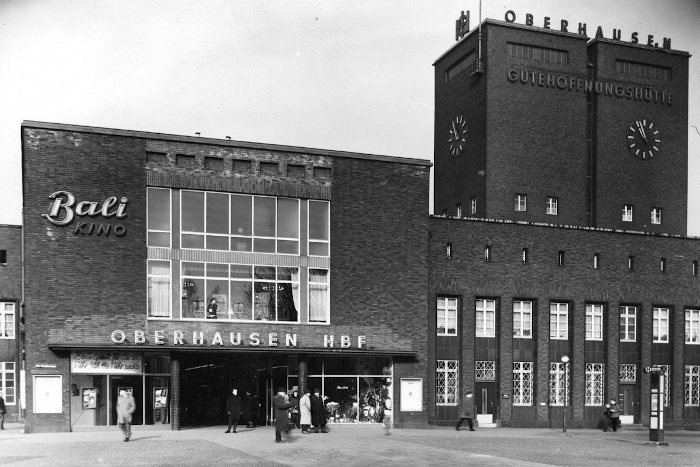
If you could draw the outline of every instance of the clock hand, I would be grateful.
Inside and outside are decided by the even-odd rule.
[[[636,122],[643,140],[646,144],[647,142],[647,140],[643,127],[639,121]]]

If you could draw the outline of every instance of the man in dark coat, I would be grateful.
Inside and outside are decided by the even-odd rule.
[[[237,394],[237,389],[233,389],[231,394],[227,397],[227,411],[229,418],[229,424],[227,429],[224,433],[231,433],[229,432],[237,433],[236,429],[241,415],[242,407],[242,403],[240,398]],[[230,429],[233,427],[233,430]]]
[[[475,409],[474,406],[474,399],[472,394],[469,390],[465,395],[462,405],[459,420],[456,426],[456,430],[460,431],[462,425],[465,419],[467,420],[469,427],[470,431],[475,431],[473,421]]]
[[[314,427],[314,432],[317,433],[324,430],[326,423],[326,409],[322,399],[321,400],[320,391],[318,388],[314,390],[314,393],[310,396],[311,406],[311,420]]]
[[[287,441],[293,441],[293,438],[289,434],[290,430],[289,417],[289,410],[292,406],[288,401],[287,395],[284,388],[278,388],[278,391],[276,395],[273,399],[274,414],[275,422],[275,443],[282,443],[282,433],[284,433]]]

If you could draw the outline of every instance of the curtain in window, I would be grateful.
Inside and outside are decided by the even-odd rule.
[[[170,263],[153,261],[149,263],[149,273],[153,276],[149,278],[149,316],[154,317],[170,317]]]
[[[327,321],[328,311],[328,283],[327,285],[328,278],[326,270],[309,270],[309,320],[313,322],[323,322]]]
[[[296,310],[300,310],[300,285],[299,283],[300,275],[297,269],[297,272],[293,272],[291,275],[292,283],[292,295],[294,306]]]

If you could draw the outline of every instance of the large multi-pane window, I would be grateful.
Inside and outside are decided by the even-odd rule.
[[[569,390],[569,373],[567,369],[569,362],[550,362],[549,383],[549,398],[551,406],[564,406],[568,399],[567,395]]]
[[[700,366],[696,365],[686,365],[685,368],[685,401],[684,399],[685,406],[700,406]]]
[[[182,318],[206,318],[205,310],[213,298],[217,303],[216,319],[297,322],[299,315],[300,304],[299,289],[299,268],[291,267],[259,266],[182,261],[181,266],[182,288]]]
[[[0,362],[0,391],[2,391],[5,403],[9,405],[16,405],[16,390],[15,367],[15,362]]]
[[[475,333],[477,337],[495,337],[495,300],[483,299],[476,299],[476,305],[475,316],[476,326]]]
[[[532,362],[513,362],[513,406],[528,406],[532,405],[533,384]]]
[[[532,338],[532,301],[525,301],[517,300],[513,302],[513,336],[519,338]]]
[[[636,324],[637,306],[620,306],[620,342],[636,342]]]
[[[603,405],[605,399],[604,395],[605,381],[605,364],[601,363],[587,363],[585,373],[585,406],[599,406]]]
[[[436,405],[441,406],[454,406],[458,405],[459,383],[459,360],[437,360],[436,365]]]
[[[171,318],[171,265],[170,261],[162,260],[148,260],[147,264],[148,272],[148,316],[155,318]]]
[[[147,223],[148,227],[147,240],[147,245],[153,247],[171,247],[171,190],[160,188],[147,188]]]
[[[586,323],[585,336],[586,340],[603,340],[603,305],[597,304],[586,304]]]
[[[685,313],[685,342],[689,344],[696,344],[700,343],[700,310],[694,309],[687,309]]]
[[[0,338],[10,339],[15,338],[15,303],[11,302],[0,302]]]
[[[309,200],[308,205],[309,216],[308,220],[309,241],[308,250],[310,256],[329,256],[330,246],[330,203],[326,201]]]
[[[568,340],[568,303],[552,302],[550,305],[550,339],[555,339]]]
[[[244,251],[299,255],[300,228],[299,222],[300,204],[299,199],[182,190],[181,195],[181,247],[187,249],[198,249]]]
[[[669,343],[669,330],[670,312],[668,308],[661,308],[653,307],[653,342],[662,343]]]
[[[457,334],[457,298],[438,297],[437,302],[437,335],[449,335],[453,336]]]

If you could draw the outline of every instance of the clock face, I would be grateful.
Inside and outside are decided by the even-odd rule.
[[[628,147],[631,153],[638,158],[644,160],[648,160],[654,158],[658,153],[660,148],[661,142],[660,132],[653,122],[646,118],[633,121],[628,128],[627,141]]]
[[[466,146],[467,130],[467,123],[463,116],[459,115],[450,122],[448,130],[448,139],[450,154],[453,156],[459,156],[463,153]]]

